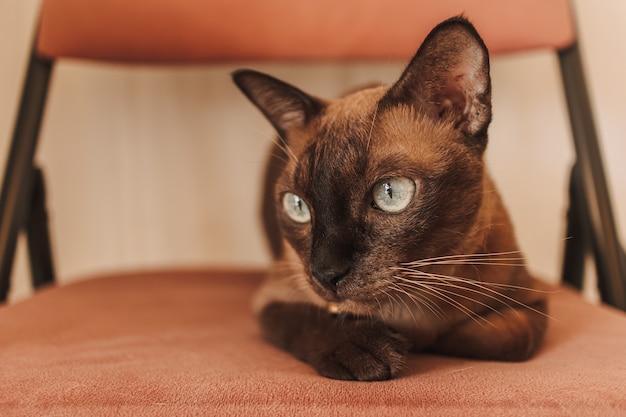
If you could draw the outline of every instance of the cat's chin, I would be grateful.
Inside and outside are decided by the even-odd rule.
[[[344,288],[339,288],[337,292],[330,291],[317,283],[314,279],[309,277],[308,286],[317,297],[317,304],[324,307],[332,314],[348,314],[357,315],[378,316],[385,307],[387,303],[385,295],[385,291],[380,293],[374,289],[355,288],[355,286],[350,284]]]
[[[329,314],[334,315],[342,315],[346,314],[358,316],[370,316],[376,315],[379,309],[374,306],[364,304],[350,300],[346,300],[339,302],[327,302],[325,306]]]
[[[358,300],[353,293],[346,295],[346,291],[339,291],[335,293],[314,284],[309,283],[310,287],[320,300],[319,304],[326,306],[329,312],[334,313],[367,314],[367,312],[371,312],[373,306],[368,305],[371,301],[371,299],[363,301]]]
[[[372,317],[381,315],[381,311],[384,307],[381,303],[372,301],[372,298],[362,300],[352,297],[348,298],[340,297],[336,295],[330,296],[319,296],[321,294],[318,294],[320,303],[319,301],[317,304],[323,306],[331,315],[341,315],[345,314],[359,316],[367,316]]]

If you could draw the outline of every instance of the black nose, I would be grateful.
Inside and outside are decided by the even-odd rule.
[[[317,267],[312,268],[312,274],[314,278],[318,281],[326,288],[334,293],[337,293],[337,288],[347,275],[350,271],[350,265],[343,265],[335,265],[328,267],[323,268]]]

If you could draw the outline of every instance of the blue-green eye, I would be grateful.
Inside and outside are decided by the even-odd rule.
[[[405,209],[413,199],[416,189],[416,185],[414,181],[405,177],[395,177],[381,180],[375,184],[372,193],[373,202],[377,208],[385,212],[392,213],[396,213]]]
[[[283,208],[286,214],[294,221],[298,223],[306,223],[310,222],[311,218],[311,214],[309,209],[307,205],[302,198],[292,193],[284,193],[283,200]]]

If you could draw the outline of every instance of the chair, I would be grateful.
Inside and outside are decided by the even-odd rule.
[[[136,63],[211,63],[244,59],[261,60],[339,60],[408,58],[433,25],[453,14],[465,13],[478,27],[492,53],[551,47],[558,51],[577,158],[571,177],[567,240],[563,265],[563,281],[581,289],[584,257],[589,252],[594,258],[603,302],[626,311],[626,258],[617,236],[568,2],[564,0],[517,2],[448,0],[418,7],[410,0],[347,2],[321,0],[311,4],[273,0],[240,4],[226,0],[178,2],[163,0],[148,2],[45,0],[28,70],[0,196],[0,298],[6,298],[18,232],[26,230],[34,287],[48,286],[27,301],[0,308],[0,355],[3,365],[0,375],[0,409],[3,415],[67,414],[166,415],[403,415],[421,412],[428,415],[474,415],[522,413],[537,415],[618,415],[626,411],[626,314],[606,305],[592,306],[566,286],[551,298],[553,318],[545,346],[536,358],[523,364],[481,362],[423,354],[411,358],[404,377],[388,382],[363,384],[324,380],[303,364],[263,342],[247,304],[264,271],[214,269],[197,271],[168,270],[103,276],[67,286],[49,286],[55,279],[47,222],[43,175],[33,160],[52,69],[57,59],[70,58]],[[383,14],[390,25],[372,30]]]

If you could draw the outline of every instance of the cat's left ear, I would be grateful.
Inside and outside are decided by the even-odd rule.
[[[456,17],[447,20],[435,27],[427,37],[397,83],[391,87],[380,103],[382,107],[403,104],[416,106],[435,120],[452,120],[457,128],[470,138],[485,138],[488,126],[491,119],[491,88],[488,51],[484,43],[471,23],[463,17]]]
[[[316,115],[320,112],[323,106],[319,100],[307,94],[295,87],[266,74],[251,70],[244,69],[233,72],[232,76],[235,83],[242,91],[262,112],[273,125],[284,140],[284,135],[291,129],[304,126]]]

